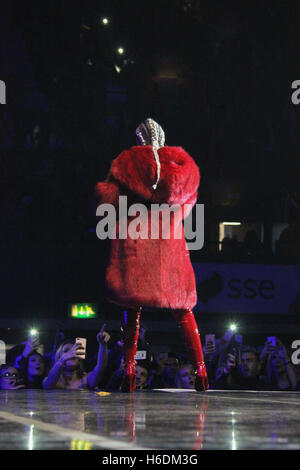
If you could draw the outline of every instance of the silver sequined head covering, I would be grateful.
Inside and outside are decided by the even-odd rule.
[[[160,173],[160,163],[158,154],[157,150],[165,145],[165,135],[163,130],[161,126],[152,119],[148,118],[137,127],[136,131],[137,143],[140,145],[152,145],[154,154],[157,165],[157,176],[156,183],[152,186],[155,190],[159,181]]]

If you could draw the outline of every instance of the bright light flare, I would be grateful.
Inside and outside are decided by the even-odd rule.
[[[223,222],[224,225],[234,226],[238,226],[241,225],[241,222]]]

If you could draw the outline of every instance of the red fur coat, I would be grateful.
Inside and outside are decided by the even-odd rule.
[[[187,216],[187,211],[183,217],[181,210],[177,210],[171,220],[170,239],[162,239],[162,218],[160,214],[158,227],[159,234],[157,239],[145,238],[136,238],[118,239],[119,223],[118,218],[116,225],[117,238],[111,240],[111,250],[105,278],[107,300],[120,305],[130,307],[148,306],[177,309],[192,308],[197,302],[194,273],[185,240],[182,219]],[[157,169],[153,151],[151,146],[135,146],[123,152],[113,161],[108,175],[105,181],[97,184],[95,190],[97,206],[102,203],[109,203],[114,205],[118,217],[118,203],[120,195],[126,195],[128,208],[134,203],[141,203],[147,206],[146,216],[141,216],[139,229],[148,222],[149,238],[151,226],[150,218],[153,214],[153,205],[150,211],[150,204],[188,204],[195,205],[197,198],[197,191],[200,179],[199,169],[192,158],[181,147],[171,147],[165,146],[158,150],[161,167],[160,177],[157,189],[153,190],[152,186],[156,180]],[[127,229],[130,223],[136,217],[128,217],[126,225]],[[182,236],[177,240],[175,234]]]

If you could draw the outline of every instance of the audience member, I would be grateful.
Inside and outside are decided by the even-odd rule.
[[[22,389],[24,388],[24,384],[20,383],[20,379],[18,371],[16,368],[7,364],[2,364],[0,367],[0,390],[15,390]]]
[[[296,390],[296,385],[297,381],[295,373],[293,367],[287,354],[286,348],[284,346],[281,341],[276,338],[277,349],[269,354],[266,367],[267,377],[268,382],[271,388],[275,390],[287,391],[292,390]]]
[[[195,385],[195,371],[192,365],[190,364],[186,364],[182,366],[181,366],[177,372],[175,379],[175,388],[192,389],[194,389]]]
[[[139,361],[136,366],[136,389],[138,390],[142,390],[147,388],[148,382],[148,377],[149,373],[147,368],[145,364],[143,362],[145,361]]]
[[[240,363],[238,357],[234,354],[228,353],[225,367],[219,368],[216,373],[215,389],[230,389],[257,390],[265,388],[259,376],[261,366],[257,352],[254,348],[247,347],[242,350]]]
[[[42,382],[46,375],[46,361],[42,354],[39,351],[44,348],[40,343],[38,337],[32,336],[30,335],[25,344],[22,354],[15,358],[15,365],[19,372],[25,386],[25,388],[40,389],[42,388]]]
[[[104,324],[100,332],[97,336],[97,340],[99,344],[97,363],[94,369],[89,373],[85,373],[83,362],[84,351],[82,345],[71,340],[65,340],[57,350],[55,358],[55,363],[50,371],[48,376],[43,380],[43,389],[51,389],[55,388],[62,389],[70,389],[75,390],[87,388],[92,389],[98,387],[107,365],[107,358],[108,354],[107,349],[107,344],[111,336],[104,330],[105,325]]]
[[[105,390],[112,392],[120,391],[124,373],[124,362],[121,338],[111,349],[108,363],[108,344],[110,337],[103,326],[97,337],[99,345],[97,356],[93,361],[89,358],[91,366],[96,360],[96,364],[91,372],[85,372],[86,362],[83,358],[84,351],[81,344],[76,343],[72,340],[66,340],[57,348],[53,366],[47,375],[47,361],[43,355],[38,352],[41,346],[37,338],[29,337],[25,344],[21,344],[11,348],[8,355],[13,365],[2,364],[0,371],[0,385],[1,389],[63,389],[71,390],[86,389],[95,389],[100,386]],[[210,389],[245,390],[270,390],[287,391],[300,389],[295,370],[291,362],[286,348],[278,338],[273,337],[269,338],[264,345],[256,348],[242,345],[242,337],[227,329],[224,336],[210,343],[206,342],[204,349],[206,366],[209,373]],[[146,348],[146,358],[141,359],[144,355],[140,354],[136,367],[136,390],[168,388],[175,388],[194,389],[195,372],[184,356],[179,360],[179,356],[171,352],[164,352],[154,355],[149,344],[140,342],[140,348]]]
[[[47,372],[46,367],[46,362],[44,357],[36,351],[32,351],[25,359],[19,362],[19,371],[24,383],[26,389],[42,389],[43,380],[46,376]]]
[[[168,353],[160,353],[156,354],[156,359],[157,360],[153,361],[150,375],[148,382],[149,388],[175,388],[175,378],[179,368],[179,359],[174,353],[170,352]]]

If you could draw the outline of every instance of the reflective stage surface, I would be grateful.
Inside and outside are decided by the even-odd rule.
[[[95,449],[189,449],[193,450],[210,449],[300,449],[300,392],[270,392],[210,391],[204,394],[186,390],[166,391],[148,391],[131,394],[114,393],[105,395],[87,391],[62,391],[19,390],[15,391],[0,391],[0,449],[77,449],[82,450]]]

